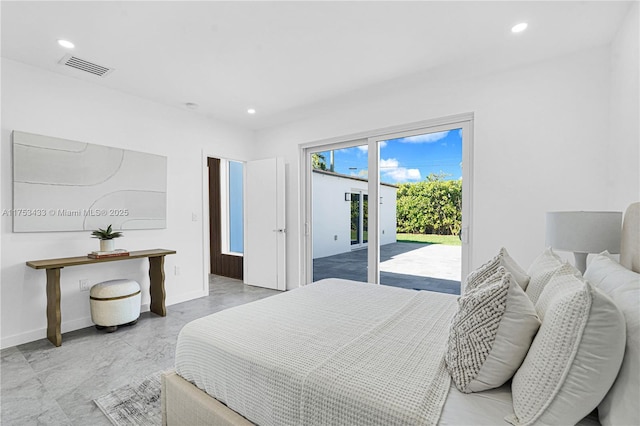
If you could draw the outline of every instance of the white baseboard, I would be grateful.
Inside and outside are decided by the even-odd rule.
[[[45,328],[38,329],[18,334],[12,336],[4,337],[0,341],[0,348],[2,349],[27,343],[46,338],[47,336],[47,329]],[[78,330],[83,328],[92,327],[94,324],[91,317],[86,317],[64,322],[61,325],[61,330],[62,334],[72,331]],[[150,304],[141,304],[141,312],[146,312],[150,310]]]
[[[34,330],[10,336],[0,338],[0,349],[3,349],[42,339],[47,338],[47,330],[46,327]],[[93,326],[91,316],[68,321],[61,323],[61,332],[65,333]],[[199,291],[181,295],[180,297],[166,301],[166,306],[184,302],[208,295],[209,292]],[[141,304],[141,312],[148,312],[150,309],[150,304]]]
[[[0,344],[2,349],[46,338],[47,336],[47,327],[42,328],[2,338]],[[91,317],[86,317],[77,319],[61,323],[61,332],[65,333],[92,326],[95,324],[92,321]]]
[[[184,294],[179,295],[178,297],[168,298],[166,301],[166,306],[168,306],[184,302],[202,297],[208,296],[210,291],[206,290],[201,290]]]
[[[34,341],[44,338],[46,338],[46,328],[42,329],[39,329],[15,335],[6,337],[2,337],[0,341],[0,348],[3,349]]]

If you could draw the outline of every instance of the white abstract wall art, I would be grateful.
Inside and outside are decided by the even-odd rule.
[[[114,229],[151,229],[166,228],[167,158],[163,156],[21,132],[13,130],[13,209],[2,213],[13,216],[13,232],[77,231],[92,230],[112,225]]]

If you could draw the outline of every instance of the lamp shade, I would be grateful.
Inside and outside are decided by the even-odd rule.
[[[577,253],[598,253],[606,250],[613,254],[619,253],[620,249],[622,216],[622,212],[601,212],[568,211],[564,212],[546,212],[546,245],[559,250]]]

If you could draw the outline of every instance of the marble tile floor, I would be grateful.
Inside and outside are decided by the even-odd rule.
[[[0,351],[0,424],[4,426],[26,425],[111,425],[94,403],[94,399],[137,378],[141,378],[156,371],[173,368],[175,346],[178,334],[182,327],[190,321],[227,308],[267,297],[280,292],[246,285],[239,281],[219,276],[210,276],[210,296],[167,307],[167,317],[161,317],[147,312],[142,314],[136,326],[122,327],[110,335],[91,327],[63,334],[63,345],[56,348],[46,338]]]

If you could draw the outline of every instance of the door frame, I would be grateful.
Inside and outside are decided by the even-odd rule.
[[[210,264],[211,259],[210,246],[209,206],[209,183],[208,158],[215,158],[246,163],[246,160],[231,157],[202,149],[201,152],[201,175],[202,203],[201,207],[200,218],[196,218],[194,213],[192,213],[192,221],[202,220],[202,259],[203,269],[201,295],[198,297],[209,296],[209,286]]]
[[[242,253],[233,253],[228,250],[230,233],[229,228],[229,169],[227,165],[231,160],[214,157],[207,157],[209,182],[208,188],[209,192],[209,209],[208,213],[210,250],[209,257],[210,273],[242,280],[244,272],[244,257]],[[218,242],[213,238],[217,230],[218,236]],[[245,190],[243,181],[243,197]],[[216,185],[218,189],[214,189],[212,185]],[[210,199],[213,194],[214,200]]]
[[[473,165],[473,141],[474,113],[471,112],[362,132],[308,143],[300,144],[298,161],[300,200],[299,240],[300,280],[301,285],[312,283],[313,267],[313,243],[312,226],[313,221],[312,200],[312,182],[311,153],[321,151],[346,148],[368,144],[368,169],[377,173],[369,173],[369,183],[368,194],[370,199],[379,199],[379,155],[378,142],[399,137],[436,132],[454,128],[463,128],[462,160],[463,164],[462,217],[462,269],[461,292],[464,279],[468,273],[473,262]],[[379,260],[380,256],[379,239],[379,203],[370,203],[371,208],[368,217],[368,228],[376,230],[368,234],[368,264],[373,264],[376,268],[368,268],[368,282],[379,284]]]

